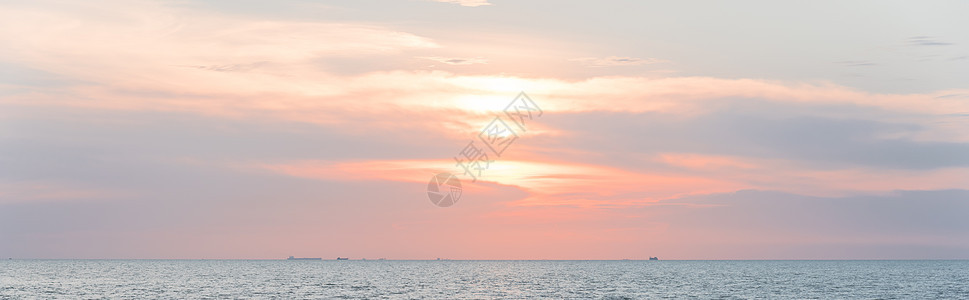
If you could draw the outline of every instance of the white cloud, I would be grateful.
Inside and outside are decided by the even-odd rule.
[[[187,10],[148,1],[112,1],[107,4],[73,4],[62,7],[42,4],[13,6],[0,5],[0,61],[26,65],[32,68],[69,77],[115,84],[147,79],[149,73],[158,78],[185,78],[184,66],[206,66],[213,70],[237,70],[271,65],[287,69],[275,71],[293,73],[294,69],[312,68],[314,60],[322,56],[361,55],[388,55],[415,49],[438,48],[437,44],[426,38],[404,32],[367,24],[253,20],[232,16]]]

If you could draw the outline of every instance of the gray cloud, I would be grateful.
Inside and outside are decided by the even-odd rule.
[[[471,7],[484,6],[490,5],[492,4],[487,1],[489,0],[431,0],[437,2],[457,4],[463,6]]]
[[[817,168],[834,168],[861,166],[890,169],[927,169],[969,166],[969,144],[953,142],[934,142],[888,137],[914,134],[924,129],[919,124],[876,121],[870,119],[889,116],[879,110],[845,106],[814,106],[736,99],[722,101],[730,104],[725,108],[706,114],[688,118],[654,113],[623,113],[601,112],[566,114],[550,114],[541,121],[574,133],[568,136],[551,139],[533,138],[535,144],[551,148],[575,147],[598,153],[609,153],[614,165],[627,165],[623,158],[630,153],[659,153],[672,152],[787,159],[802,162]]]
[[[608,57],[588,57],[571,59],[571,61],[577,61],[589,66],[596,67],[625,66],[642,65],[666,62],[662,60],[654,58],[645,58],[625,57],[612,56]]]
[[[460,141],[448,140],[419,127],[400,125],[380,130],[368,131],[349,130],[345,128],[295,122],[230,119],[213,118],[189,113],[88,111],[33,108],[25,108],[17,114],[34,116],[30,118],[8,118],[0,121],[0,126],[6,129],[0,137],[0,181],[77,181],[95,187],[117,187],[121,189],[151,188],[152,183],[168,181],[172,178],[183,178],[186,173],[198,172],[197,168],[236,163],[254,162],[263,163],[302,160],[405,159],[439,159],[451,154]],[[380,121],[361,116],[360,122],[376,124]]]
[[[862,61],[855,60],[851,60],[849,61],[839,61],[834,63],[850,67],[860,67],[875,66],[878,64],[868,61],[860,60]]]
[[[916,46],[948,46],[955,45],[952,43],[944,42],[930,36],[915,36],[908,39],[907,42],[909,45]]]
[[[485,59],[481,58],[462,58],[440,57],[419,57],[421,58],[435,61],[443,63],[450,65],[463,65],[482,64],[486,64],[489,62]]]

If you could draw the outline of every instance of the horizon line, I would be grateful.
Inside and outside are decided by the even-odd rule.
[[[405,258],[401,259],[379,258],[350,258],[346,259],[326,258],[317,259],[307,261],[952,261],[969,260],[969,258],[822,258],[818,259],[814,258],[809,259],[799,258],[771,259],[773,258],[757,259],[659,259],[655,260],[645,259],[539,259],[449,259],[445,258],[419,259],[415,259]],[[288,261],[287,258],[17,258],[9,257],[6,259],[0,259],[0,261],[19,260],[225,260],[248,261]]]

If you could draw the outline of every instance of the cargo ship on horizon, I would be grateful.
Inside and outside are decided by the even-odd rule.
[[[289,256],[286,260],[322,260],[322,258],[298,258],[293,256]]]

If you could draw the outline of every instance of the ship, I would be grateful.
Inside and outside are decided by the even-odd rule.
[[[658,260],[658,257],[649,257],[649,260]]]
[[[322,258],[299,258],[292,256],[290,256],[286,259],[289,260],[322,260]]]
[[[336,260],[349,260],[349,258],[345,257],[337,257]]]

